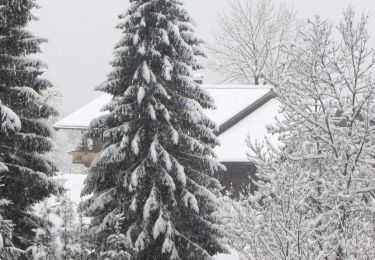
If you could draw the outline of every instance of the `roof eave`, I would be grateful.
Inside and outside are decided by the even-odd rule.
[[[254,112],[265,104],[277,96],[271,87],[270,91],[257,100],[241,111],[229,119],[227,120],[219,126],[219,131],[217,135],[219,136],[231,128],[245,118]],[[86,130],[89,128],[86,126],[67,126],[55,124],[53,128],[57,130]]]
[[[86,126],[67,126],[55,125],[52,127],[56,130],[86,130],[89,128]]]

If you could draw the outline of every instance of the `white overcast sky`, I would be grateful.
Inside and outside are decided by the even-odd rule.
[[[39,21],[31,25],[32,31],[38,36],[49,38],[49,43],[44,45],[41,57],[50,67],[44,77],[52,81],[63,95],[62,115],[65,115],[75,110],[88,102],[98,95],[93,89],[104,80],[111,67],[108,64],[112,57],[113,46],[121,37],[120,32],[114,28],[118,21],[117,16],[125,11],[128,5],[129,0],[39,0],[40,9],[33,12],[39,17]],[[359,11],[364,10],[370,14],[369,27],[370,35],[375,36],[375,0],[286,0],[287,3],[293,5],[298,12],[300,18],[310,17],[318,13],[325,18],[330,18],[333,22],[338,20],[344,7],[351,3]],[[186,7],[197,24],[197,33],[207,42],[212,42],[212,32],[217,29],[217,15],[226,9],[230,0],[185,0]],[[212,72],[206,76],[206,82],[213,83],[220,81]],[[371,41],[375,47],[375,38]]]

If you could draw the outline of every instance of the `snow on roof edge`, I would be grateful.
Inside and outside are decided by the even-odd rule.
[[[108,94],[103,94],[90,102],[86,104],[74,112],[63,118],[53,125],[56,130],[63,129],[79,129],[83,130],[89,128],[87,122],[73,122],[77,120],[76,116],[82,114],[83,111],[88,112],[92,112],[95,108],[92,106],[102,99],[109,102],[110,99]],[[252,90],[256,91],[261,90],[270,91],[274,88],[270,85],[247,85],[225,84],[203,84],[201,88],[208,90],[230,90],[230,89],[242,91],[243,90]],[[94,118],[105,113],[102,110],[100,113],[96,112],[98,114],[94,116]],[[249,101],[249,105],[256,100],[252,100],[254,101]],[[216,122],[220,125],[224,122]],[[235,113],[231,116],[235,116]],[[105,105],[104,103],[100,105]]]
[[[53,126],[54,129],[59,130],[86,130],[87,128],[87,126],[67,126],[55,124]]]
[[[203,88],[204,89],[240,89],[257,90],[269,90],[273,89],[273,86],[269,85],[236,85],[214,84],[205,84],[201,85]]]

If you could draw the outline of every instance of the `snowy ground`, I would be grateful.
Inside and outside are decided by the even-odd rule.
[[[81,199],[80,194],[86,175],[82,174],[64,174],[57,177],[57,178],[62,180],[64,183],[65,188],[67,189],[67,193],[71,200],[77,205],[80,203]],[[237,254],[232,254],[234,255],[218,255],[214,257],[214,260],[238,260],[239,258]],[[54,198],[52,198],[48,200],[53,204]],[[58,220],[54,221],[56,225],[57,223],[58,225]],[[40,206],[40,205],[36,207],[37,208],[41,207]]]
[[[58,177],[61,179],[65,182],[65,187],[70,198],[74,203],[78,205],[80,203],[81,199],[80,195],[86,175],[84,174],[65,174]]]
[[[239,258],[237,254],[235,253],[231,255],[226,255],[222,254],[220,255],[216,255],[213,260],[239,260]]]

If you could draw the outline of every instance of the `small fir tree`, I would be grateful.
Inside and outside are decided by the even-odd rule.
[[[80,239],[81,237],[79,224],[75,206],[66,193],[65,193],[59,198],[57,206],[55,210],[56,214],[60,217],[62,222],[58,229],[60,239],[61,247],[61,260],[79,259],[78,257],[81,253],[81,243]]]
[[[215,135],[216,124],[204,115],[203,109],[214,108],[213,100],[206,91],[193,81],[193,72],[201,68],[198,59],[205,55],[200,48],[201,40],[196,37],[191,19],[180,0],[133,0],[127,12],[121,16],[122,20],[118,27],[123,30],[123,37],[115,49],[115,58],[112,63],[113,69],[107,80],[99,89],[113,96],[113,101],[104,108],[110,113],[93,121],[90,128],[91,137],[102,139],[108,145],[91,165],[83,193],[92,196],[82,204],[87,215],[92,218],[91,224],[93,233],[97,238],[97,255],[104,253],[109,243],[124,251],[129,240],[131,247],[127,252],[135,259],[177,259],[209,259],[216,253],[226,251],[220,241],[221,231],[214,226],[215,220],[211,214],[217,207],[216,197],[213,192],[220,187],[220,183],[212,177],[215,171],[224,168],[217,160],[213,148],[219,143]],[[118,229],[114,232],[109,224],[113,217],[122,215],[123,219]]]
[[[94,245],[91,240],[92,237],[91,237],[89,229],[89,223],[88,219],[84,217],[84,212],[78,208],[78,225],[77,229],[78,233],[78,242],[80,246],[80,251],[78,255],[77,254],[75,259],[80,260],[89,260],[93,258],[94,257],[90,254],[93,252],[93,247]]]
[[[81,212],[77,214],[76,204],[69,197],[68,193],[64,192],[58,196],[51,197],[35,207],[37,215],[48,221],[48,225],[43,225],[47,228],[37,230],[33,245],[28,250],[31,256],[36,255],[42,259],[81,260],[85,260],[92,259],[90,255],[90,240],[87,239],[88,229],[87,220],[84,220]]]
[[[57,245],[52,242],[56,242],[52,236],[57,235],[52,233],[48,230],[43,228],[32,229],[35,235],[33,243],[34,244],[25,250],[28,254],[29,258],[26,259],[41,260],[46,260],[59,259],[58,249]]]
[[[34,0],[0,0],[0,100],[19,117],[16,126],[23,126],[20,131],[7,135],[0,135],[0,154],[2,163],[9,169],[1,174],[5,187],[0,191],[2,197],[13,202],[4,208],[4,215],[15,223],[15,229],[13,239],[16,244],[23,248],[29,247],[34,236],[32,230],[41,223],[36,216],[27,212],[33,204],[42,200],[58,189],[57,185],[49,178],[56,169],[53,163],[44,158],[43,154],[51,149],[50,137],[52,132],[44,120],[57,113],[54,108],[43,102],[43,91],[51,87],[51,83],[41,77],[46,65],[40,61],[29,56],[40,52],[39,45],[46,41],[31,34],[26,28],[29,22],[36,19],[30,11],[37,6]],[[9,120],[14,120],[14,115]]]
[[[39,228],[33,229],[34,235],[33,245],[28,248],[29,255],[37,258],[35,259],[45,260],[60,259],[62,254],[61,244],[59,230],[59,223],[60,219],[57,214],[56,209],[59,205],[57,201],[55,201],[53,197],[45,200],[40,204],[35,207],[37,210],[36,215],[40,217],[44,222]]]

